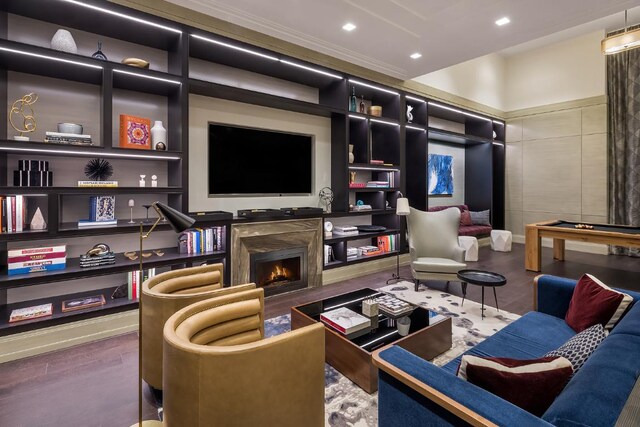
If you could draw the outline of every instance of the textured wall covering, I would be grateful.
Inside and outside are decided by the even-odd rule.
[[[577,102],[559,106],[539,107],[536,111],[508,120],[506,134],[506,228],[520,237],[524,234],[524,225],[550,219],[559,219],[594,222],[607,222],[607,178],[606,105],[603,97],[588,103]]]
[[[636,49],[607,57],[607,91],[609,103],[608,123],[610,128],[609,141],[609,213],[611,221],[618,224],[640,226],[640,50]],[[611,253],[640,256],[640,248],[611,247]]]

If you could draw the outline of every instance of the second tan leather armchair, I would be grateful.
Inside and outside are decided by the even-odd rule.
[[[171,316],[164,326],[164,356],[163,401],[165,426],[282,426],[324,426],[324,326],[319,323],[269,338],[264,339],[264,289],[254,289],[218,297],[190,305]]]

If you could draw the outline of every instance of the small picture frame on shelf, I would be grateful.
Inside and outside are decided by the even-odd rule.
[[[120,148],[134,149],[151,150],[151,123],[150,119],[121,114],[120,117]]]
[[[85,309],[105,305],[105,300],[104,295],[97,295],[93,296],[84,297],[68,300],[62,302],[62,311],[66,312]]]

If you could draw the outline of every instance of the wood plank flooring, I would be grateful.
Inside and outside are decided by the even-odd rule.
[[[86,426],[129,426],[137,421],[137,334],[132,333],[26,359],[0,364],[0,427]],[[640,291],[640,260],[636,258],[594,255],[568,251],[566,262],[552,261],[550,248],[543,251],[543,272],[577,279],[583,272],[590,272],[611,285]],[[469,263],[469,267],[494,271],[506,276],[509,284],[497,290],[500,308],[514,313],[523,314],[532,309],[533,298],[532,281],[536,274],[524,271],[524,245],[514,244],[512,253],[492,252],[487,246],[480,249],[480,262]],[[289,313],[290,307],[363,287],[382,287],[393,271],[389,270],[326,286],[272,297],[266,301],[266,318]],[[480,288],[469,284],[467,298],[480,302]],[[156,409],[145,401],[145,419],[156,419]],[[449,291],[460,296],[460,285],[452,282]],[[410,277],[409,267],[402,267],[401,274],[405,277]],[[486,300],[487,305],[493,305],[493,298],[488,294]],[[430,283],[430,287],[444,287],[444,283]]]

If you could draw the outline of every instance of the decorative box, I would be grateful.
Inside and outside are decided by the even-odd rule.
[[[115,196],[91,196],[90,201],[90,221],[113,221],[115,218]]]
[[[370,317],[377,316],[379,311],[378,308],[378,304],[375,300],[371,299],[367,299],[369,300],[364,300],[362,303],[362,312],[364,316]]]
[[[151,149],[151,142],[150,133],[151,123],[150,119],[126,115],[120,115],[120,142],[119,146],[122,148],[135,149]]]
[[[19,170],[17,171],[13,171],[14,178],[13,181],[13,185],[18,187],[48,187],[53,186],[53,171],[23,170]]]
[[[18,160],[18,169],[21,171],[49,171],[49,162],[41,160]]]

